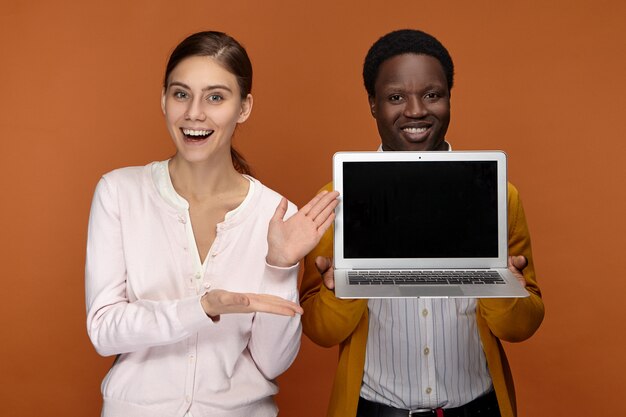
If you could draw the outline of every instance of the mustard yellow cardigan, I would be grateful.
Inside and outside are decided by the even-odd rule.
[[[300,291],[301,303],[305,311],[302,319],[303,331],[314,342],[325,347],[339,345],[339,361],[333,385],[327,416],[332,417],[355,417],[363,375],[368,329],[368,315],[367,300],[342,300],[335,297],[334,293],[324,286],[314,263],[317,255],[332,258],[333,246],[333,233],[331,228],[326,233],[316,248],[305,258],[303,278]],[[507,417],[516,417],[516,402],[512,375],[500,340],[518,342],[529,338],[538,328],[544,317],[544,306],[536,280],[529,233],[518,191],[513,185],[508,185],[508,211],[509,255],[525,255],[529,264],[523,271],[530,297],[511,299],[482,299],[478,301],[476,318],[480,335],[502,416]],[[332,184],[327,184],[323,189],[332,190]]]

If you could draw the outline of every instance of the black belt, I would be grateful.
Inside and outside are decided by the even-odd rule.
[[[495,392],[491,392],[459,407],[443,409],[425,409],[413,410],[400,409],[367,400],[361,397],[359,399],[357,417],[424,417],[428,416],[445,417],[473,417],[474,415],[481,416],[498,416],[500,415]]]

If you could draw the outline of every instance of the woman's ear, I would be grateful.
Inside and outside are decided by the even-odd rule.
[[[161,109],[163,114],[165,115],[165,106],[166,92],[166,88],[164,88],[162,89],[161,104]]]
[[[253,106],[253,98],[251,94],[248,94],[242,101],[241,106],[241,110],[240,115],[237,121],[237,123],[242,123],[246,121],[250,114]]]

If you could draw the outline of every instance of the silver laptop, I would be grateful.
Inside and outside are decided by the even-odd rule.
[[[336,297],[351,298],[433,297],[450,298],[524,297],[530,295],[507,268],[508,251],[506,155],[500,151],[478,152],[338,152],[333,157],[333,186],[340,194],[340,203],[336,210],[334,238],[335,290]]]

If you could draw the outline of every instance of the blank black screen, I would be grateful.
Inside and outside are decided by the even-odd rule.
[[[437,161],[395,162],[343,162],[343,176],[344,258],[469,258],[498,256],[497,175],[497,163],[493,161]]]

